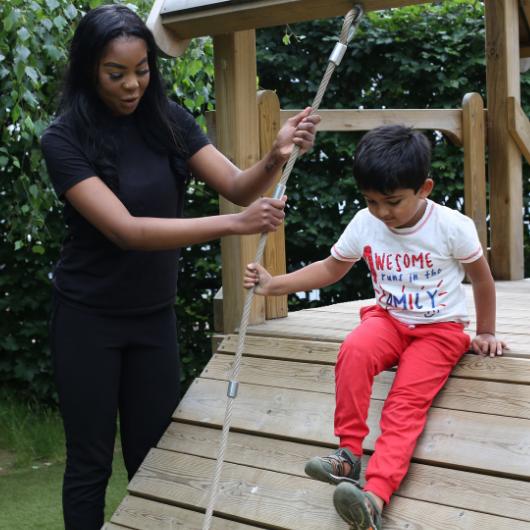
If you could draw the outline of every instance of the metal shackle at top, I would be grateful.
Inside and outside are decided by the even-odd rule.
[[[363,9],[361,5],[356,5],[346,17],[345,26],[341,35],[341,40],[335,44],[335,46],[329,58],[329,62],[332,62],[336,67],[340,64],[347,48],[347,45],[353,38],[364,13]],[[345,39],[343,38],[344,30],[347,29],[347,35]],[[348,24],[351,27],[347,28]]]

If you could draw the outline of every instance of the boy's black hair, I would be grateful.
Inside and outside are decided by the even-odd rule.
[[[360,190],[374,191],[387,195],[398,189],[409,188],[417,192],[429,176],[431,159],[431,145],[426,136],[420,132],[401,125],[390,125],[376,128],[365,134],[357,145],[353,167],[353,173]]]

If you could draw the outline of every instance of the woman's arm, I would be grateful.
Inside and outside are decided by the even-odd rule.
[[[301,155],[313,146],[317,126],[320,121],[319,115],[309,115],[312,108],[308,108],[286,121],[278,134],[271,150],[263,159],[247,169],[241,170],[229,160],[212,145],[205,146],[192,156],[188,161],[188,165],[194,176],[202,180],[224,197],[236,204],[246,206],[270,187],[277,172],[288,159],[295,145],[299,145]]]
[[[265,268],[256,263],[252,263],[247,266],[244,277],[244,288],[255,288],[255,293],[260,295],[271,296],[287,294],[302,291],[307,291],[327,286],[337,282],[350,270],[354,262],[339,261],[330,255],[328,258],[311,264],[291,273],[275,276],[271,276]]]
[[[120,200],[105,184],[99,177],[95,176],[81,181],[65,192],[65,197],[77,211],[108,238],[122,249],[151,250],[167,250],[212,240],[226,235],[259,233],[273,231],[283,222],[285,199],[280,200],[265,198],[256,201],[241,213],[189,219],[178,219],[136,217],[132,216]]]

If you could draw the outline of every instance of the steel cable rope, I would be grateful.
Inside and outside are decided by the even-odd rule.
[[[254,295],[254,289],[248,289],[243,309],[239,331],[237,350],[227,391],[227,403],[221,438],[215,471],[210,492],[210,498],[203,523],[202,530],[209,530],[214,509],[218,494],[218,488],[226,450],[231,422],[234,399],[236,398],[239,384],[239,375],[245,340],[251,307]],[[347,49],[347,45],[353,37],[363,15],[362,5],[355,5],[345,16],[339,40],[336,44],[329,58],[327,67],[312,105],[312,110],[311,114],[315,114],[318,110],[334,70],[340,63]],[[295,145],[275,190],[273,197],[279,199],[284,195],[286,184],[299,154],[300,148]],[[267,233],[262,233],[259,240],[255,258],[255,263],[261,263],[266,245]]]

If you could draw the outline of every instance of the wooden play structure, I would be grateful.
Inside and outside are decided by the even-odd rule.
[[[510,352],[497,360],[466,354],[431,408],[428,423],[415,451],[410,472],[385,513],[384,528],[427,530],[524,530],[530,527],[530,280],[523,280],[522,155],[530,162],[530,122],[520,107],[520,58],[530,56],[530,0],[486,0],[487,106],[478,94],[465,94],[460,109],[320,110],[322,131],[362,131],[387,123],[404,123],[416,128],[438,130],[464,151],[465,212],[474,219],[497,282],[498,306],[498,334],[510,343]],[[358,310],[367,300],[288,313],[286,297],[257,298],[251,315],[232,427],[211,528],[220,529],[346,530],[347,526],[335,512],[332,502],[333,487],[305,477],[303,466],[310,456],[329,454],[338,444],[333,434],[334,366],[339,344],[358,321]],[[243,304],[242,269],[254,257],[257,237],[227,237],[222,241],[223,289],[215,303],[216,330],[211,361],[185,395],[157,447],[152,449],[128,487],[128,494],[104,528],[108,530],[201,530],[214,470],[226,400],[226,384],[238,338],[233,334],[239,323]],[[155,0],[148,22],[162,51],[170,55],[181,55],[191,37],[213,35],[215,54],[216,111],[209,119],[211,134],[218,148],[241,167],[249,166],[268,150],[282,122],[294,112],[281,109],[274,91],[256,92],[255,28],[344,15],[356,2],[341,0]],[[378,417],[394,376],[391,371],[380,374],[373,388],[365,460],[371,452],[379,431]],[[275,274],[285,271],[285,240],[281,229],[268,239],[264,262]],[[424,3],[420,0],[363,0],[365,12]],[[237,211],[237,206],[220,199],[221,213]],[[474,314],[469,290],[470,315]]]

